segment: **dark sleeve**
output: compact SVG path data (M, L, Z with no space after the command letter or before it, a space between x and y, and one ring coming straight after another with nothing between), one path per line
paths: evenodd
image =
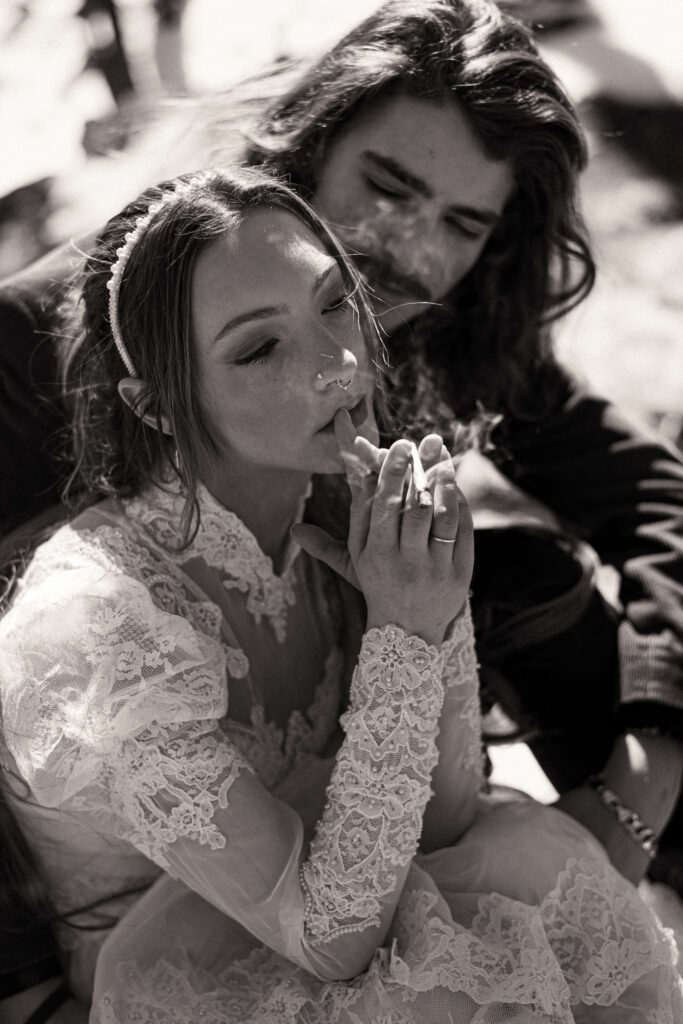
M55 340L51 330L54 326L53 304L45 302L45 297L12 287L0 288L0 537L58 500L66 469L60 449L65 418L59 395Z
M674 447L632 423L610 403L585 391L558 367L550 384L560 399L551 414L532 423L509 419L499 431L500 469L522 487L546 503L573 530L592 544L604 563L614 566L620 574L620 598L625 614L619 633L622 716L624 724L660 726L683 737L683 457Z

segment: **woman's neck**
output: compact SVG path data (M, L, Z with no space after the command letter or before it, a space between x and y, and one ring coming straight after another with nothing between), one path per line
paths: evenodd
M203 481L214 498L239 517L255 537L262 551L271 558L275 570L278 574L282 569L289 539L289 532L299 510L299 505L310 480L310 474L251 466L245 474L225 471L201 474Z

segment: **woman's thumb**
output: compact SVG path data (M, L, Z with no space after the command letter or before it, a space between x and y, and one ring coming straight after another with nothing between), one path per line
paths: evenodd
M347 547L343 542L334 540L331 536L319 527L309 524L298 523L293 526L290 532L293 539L305 551L310 555L326 564L355 587L359 587L356 575Z

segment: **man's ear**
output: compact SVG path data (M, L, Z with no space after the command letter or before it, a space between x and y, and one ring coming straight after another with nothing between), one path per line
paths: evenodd
M149 403L145 399L149 392L147 382L140 378L126 377L121 380L118 385L118 392L123 402L148 426L157 429L157 420L155 416L145 411ZM162 413L161 424L163 433L172 435L171 425L167 416Z

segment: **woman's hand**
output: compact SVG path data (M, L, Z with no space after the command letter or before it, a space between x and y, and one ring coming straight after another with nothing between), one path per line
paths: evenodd
M428 435L417 448L407 440L396 441L388 451L378 449L362 438L356 437L347 414L338 412L336 426L352 496L348 546L337 544L318 528L298 525L292 535L309 553L321 559L364 592L368 611L368 628L393 623L431 643L440 644L447 629L464 604L471 577L473 556L472 525L467 503L456 485L454 467L440 437Z

